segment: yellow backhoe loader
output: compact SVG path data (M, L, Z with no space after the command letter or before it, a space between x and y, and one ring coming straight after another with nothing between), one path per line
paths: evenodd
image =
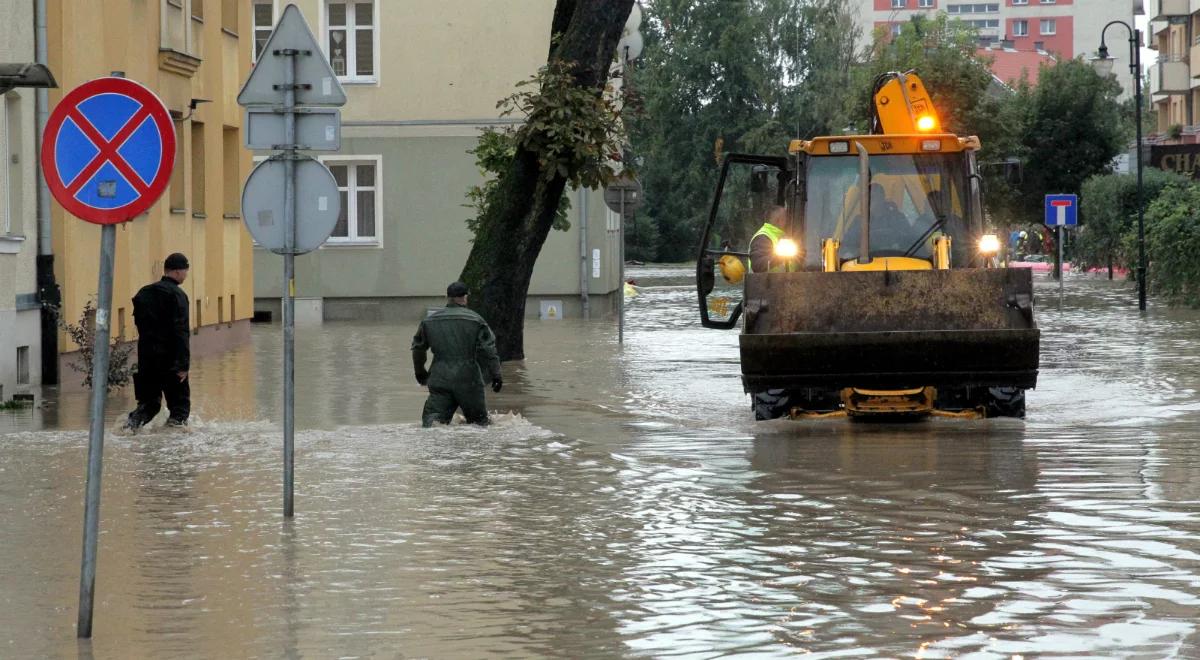
M938 116L919 77L913 72L884 74L876 80L871 134L792 140L786 156L727 154L698 255L697 284L702 325L731 330L741 321L740 350L743 386L752 395L755 419L837 416L888 418L1025 416L1025 391L1036 386L1040 336L1034 320L1031 271L996 267L999 240L984 231L981 179L976 161L979 139L943 133ZM766 232L775 243L769 263L752 262L749 244L769 217L787 226Z

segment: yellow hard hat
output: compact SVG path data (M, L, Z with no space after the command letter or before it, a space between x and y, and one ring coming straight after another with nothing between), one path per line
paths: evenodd
M745 266L741 259L732 255L724 255L718 261L718 266L725 281L731 284L738 284L743 280L746 271Z

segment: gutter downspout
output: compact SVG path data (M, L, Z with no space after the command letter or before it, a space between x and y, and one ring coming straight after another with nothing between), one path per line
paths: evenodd
M37 197L38 253L36 262L38 295L41 305L41 347L42 385L59 385L57 308L61 303L61 291L55 280L50 195L47 184L40 167L35 167L37 179ZM48 54L47 0L34 0L35 22L35 52L36 62L49 67ZM39 152L49 113L49 93L47 89L37 89L36 94L36 120Z
M582 317L586 320L590 320L589 281L588 274L588 188L580 188L580 254L581 258L580 275L580 293L582 309Z

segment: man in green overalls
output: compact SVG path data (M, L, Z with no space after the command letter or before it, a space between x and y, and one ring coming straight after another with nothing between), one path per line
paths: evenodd
M428 386L429 394L422 413L422 425L429 428L434 422L449 423L456 409L461 407L467 422L482 425L489 423L485 400L483 370L487 372L494 392L499 392L503 384L493 331L481 316L467 307L468 287L460 282L454 282L447 289L448 305L421 322L411 346L416 380L419 384ZM433 362L429 371L425 370L426 352L433 351Z

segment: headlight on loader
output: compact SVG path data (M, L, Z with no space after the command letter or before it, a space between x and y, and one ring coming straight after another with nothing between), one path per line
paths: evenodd
M796 257L799 253L799 246L794 240L787 238L783 238L778 241L775 246L774 251L775 256L785 259L790 259Z
M999 253L1000 249L1000 242L997 236L993 234L984 234L979 241L979 250L982 255L990 257Z

